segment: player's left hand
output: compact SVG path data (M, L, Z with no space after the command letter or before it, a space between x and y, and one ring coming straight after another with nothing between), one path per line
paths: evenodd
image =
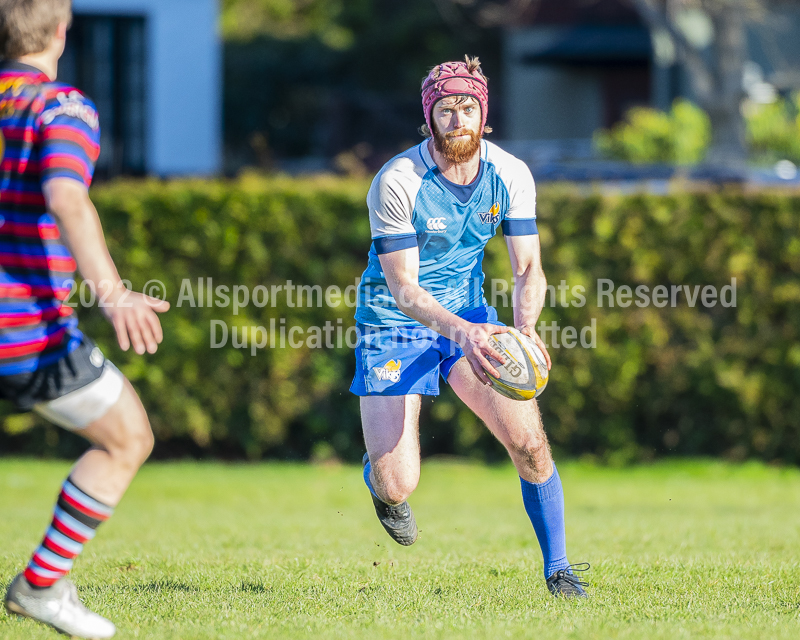
M544 355L546 360L548 370L550 370L552 366L551 359L545 344L543 341L532 327L526 325L519 329L521 333L533 339Z
M154 354L163 339L163 331L157 314L166 312L170 307L170 303L144 294L122 289L114 292L106 304L102 305L102 310L104 314L114 327L120 348L126 352L132 345L135 352L140 355L146 352Z

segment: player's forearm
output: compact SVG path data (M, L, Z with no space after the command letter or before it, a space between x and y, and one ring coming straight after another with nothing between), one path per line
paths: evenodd
M534 328L543 309L547 288L546 277L542 271L529 266L517 277L513 296L514 312L514 322L516 327L528 326Z
M78 192L67 197L56 196L48 199L48 208L58 224L63 241L76 261L79 273L91 288L100 296L110 293L122 287L120 276L108 251L98 214L87 194Z
M426 290L417 284L411 283L402 284L396 283L389 283L389 287L400 310L407 315L444 336L459 342L468 332L470 323L448 311Z

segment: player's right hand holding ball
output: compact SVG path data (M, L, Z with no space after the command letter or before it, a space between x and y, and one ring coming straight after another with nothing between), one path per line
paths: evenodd
M486 323L482 324L469 323L467 329L456 339L477 378L485 385L491 386L492 382L486 375L485 369L498 378L500 374L491 363L489 357L501 364L505 364L505 358L497 352L490 344L489 339L491 335L509 332L509 328L505 326Z

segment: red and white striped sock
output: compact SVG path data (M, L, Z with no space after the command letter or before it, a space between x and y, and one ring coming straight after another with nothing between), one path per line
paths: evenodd
M42 543L33 555L24 573L25 578L32 586L42 588L51 586L71 570L74 560L81 552L84 544L94 537L98 526L112 515L113 509L92 498L75 486L68 478L64 484L56 505L52 524L46 533Z

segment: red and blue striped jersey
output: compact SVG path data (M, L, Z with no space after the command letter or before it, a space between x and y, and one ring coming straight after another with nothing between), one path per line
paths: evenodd
M0 375L31 372L57 361L80 344L81 335L77 328L77 318L72 308L64 303L72 287L76 263L61 239L55 220L47 211L42 189L43 181L58 177L70 178L89 186L99 152L100 131L96 109L90 100L73 87L52 81L36 68L13 61L0 64L0 142L2 149L0 164Z

